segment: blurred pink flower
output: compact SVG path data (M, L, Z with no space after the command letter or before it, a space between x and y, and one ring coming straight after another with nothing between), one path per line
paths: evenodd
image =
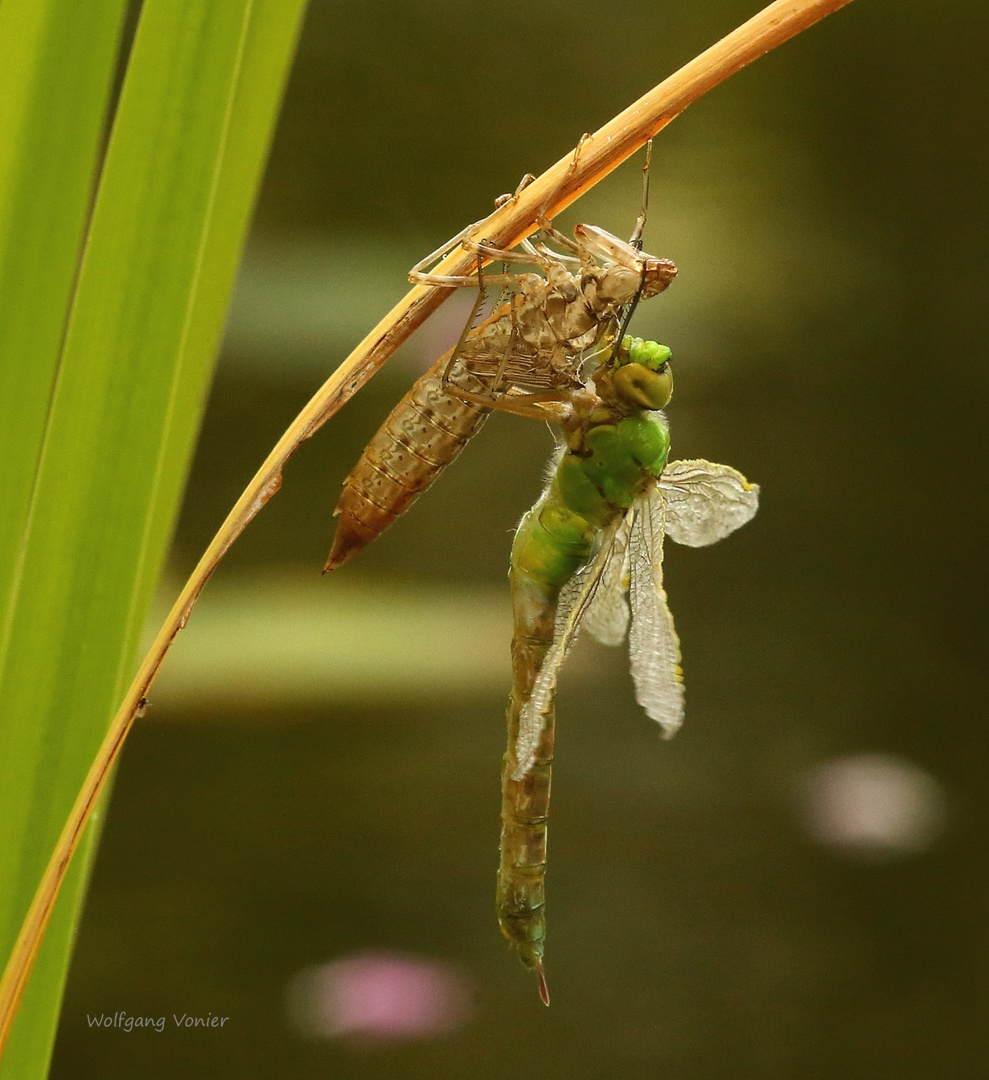
M465 975L453 965L407 954L364 952L304 970L295 975L288 988L288 1014L293 1027L305 1036L317 1038L350 1038L367 1041L384 1041L430 1037L454 1032L467 1022L471 1009L471 988Z

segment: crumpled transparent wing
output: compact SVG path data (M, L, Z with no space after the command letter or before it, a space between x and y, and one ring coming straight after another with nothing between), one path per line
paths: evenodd
M631 625L629 635L631 670L636 689L636 699L650 717L661 725L664 737L672 737L682 724L684 712L684 696L679 642L663 586L664 493L654 486L635 503L630 546L630 579Z
M699 459L674 461L667 465L658 482L666 503L665 532L676 543L694 547L709 545L726 536L750 520L758 509L759 486L748 482L742 474L733 468Z
M576 638L580 626L602 577L611 559L611 551L616 536L624 522L620 518L604 532L598 550L588 563L579 569L561 589L556 610L553 641L544 659L534 683L531 695L521 710L515 753L516 768L512 776L513 780L521 780L532 766L542 734L546 715L553 706L560 667Z
M613 646L621 644L625 637L629 622L629 606L626 596L629 585L629 544L633 513L629 511L619 525L606 556L599 580L591 595L580 625L602 644Z

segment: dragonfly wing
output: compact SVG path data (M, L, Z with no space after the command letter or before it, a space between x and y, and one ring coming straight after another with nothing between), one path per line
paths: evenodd
M581 622L582 627L603 645L618 646L624 639L629 625L629 608L626 596L629 585L629 545L633 514L629 512L620 523L606 556L599 580L591 595Z
M753 517L758 507L759 486L749 483L741 473L730 467L701 460L681 460L668 463L660 478L659 485L666 504L665 529L668 536L678 543L694 547L709 545L730 534Z
M560 668L571 647L611 558L612 547L623 522L621 518L604 531L597 553L567 581L560 591L555 618L553 639L534 682L531 695L521 709L515 752L516 767L512 779L521 781L532 766L542 734L546 717L553 706Z
M635 503L630 546L630 577L631 625L629 636L631 670L636 689L636 698L649 717L660 723L664 737L671 737L682 724L684 712L684 695L679 642L663 586L663 548L666 510L663 492L654 486Z

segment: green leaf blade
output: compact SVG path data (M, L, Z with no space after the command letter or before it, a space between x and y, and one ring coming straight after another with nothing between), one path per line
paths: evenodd
M176 514L240 251L302 13L303 0L146 0L133 49L102 176L58 375L18 565L0 677L0 817L10 825L0 840L0 862L9 871L0 905L4 952L8 951L61 826L132 670L136 647ZM67 886L60 898L0 1076L44 1076L83 874L76 872L75 896Z
M7 608L45 428L59 354L83 239L126 8L126 0L100 0L83 6L72 0L6 0L0 7L0 312L0 399L4 421L0 428L0 488L4 493L4 512L0 517L0 619Z

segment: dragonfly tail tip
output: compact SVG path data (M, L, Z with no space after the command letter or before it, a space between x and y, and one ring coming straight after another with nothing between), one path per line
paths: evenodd
M543 966L541 964L535 969L536 972L540 997L544 1005L548 1007L550 1004L550 999Z

